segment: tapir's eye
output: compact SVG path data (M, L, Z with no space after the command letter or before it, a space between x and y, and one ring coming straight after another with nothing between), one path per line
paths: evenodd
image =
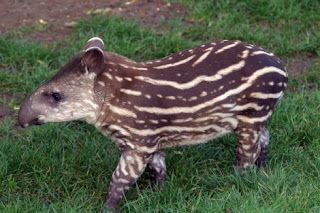
M58 93L52 93L52 96L53 100L58 101L62 100L61 99L61 95Z

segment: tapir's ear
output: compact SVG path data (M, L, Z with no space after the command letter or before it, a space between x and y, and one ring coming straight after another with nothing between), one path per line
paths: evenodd
M82 59L89 71L97 72L101 72L102 66L104 62L104 43L101 39L97 37L94 37L89 40L88 41L83 49L84 54Z

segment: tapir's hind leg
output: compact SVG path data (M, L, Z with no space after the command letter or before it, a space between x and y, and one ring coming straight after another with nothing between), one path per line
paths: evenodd
M269 132L265 127L265 123L256 124L244 123L240 123L235 131L238 141L238 147L236 155L236 159L235 168L237 170L245 170L255 164L260 168L260 167L264 168L265 166L267 157L269 140Z
M260 154L261 146L260 148L259 138L261 130L260 126L248 123L241 122L235 131L238 141L238 146L237 150L236 155L235 169L238 171L242 171L252 167L259 156Z
M255 163L258 167L259 168L265 168L266 164L267 157L268 151L269 140L270 138L268 130L266 128L262 128L261 132L260 133L259 142L261 149L260 154Z
M160 150L156 152L150 160L148 164L147 169L149 172L153 189L156 190L160 188L163 183L166 179L166 171L165 158L165 154L164 150Z

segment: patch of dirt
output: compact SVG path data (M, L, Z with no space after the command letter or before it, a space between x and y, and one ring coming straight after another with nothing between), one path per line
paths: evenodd
M70 0L1 0L0 15L0 34L3 34L11 30L24 27L38 26L37 30L36 30L31 33L21 35L21 37L25 37L31 39L36 39L46 43L50 43L56 40L62 40L69 37L71 30L70 28L75 24L77 20L91 14L102 13L106 15L115 15L127 18L135 18L145 24L153 25L159 23L162 19L166 19L175 15L184 15L188 10L179 4L172 4L166 3L162 0L128 0L124 1L114 0L86 0L86 1Z
M287 70L289 74L290 75L292 76L302 74L309 70L312 64L313 60L317 58L317 56L313 55L299 55L288 59L284 59L284 62L287 66Z

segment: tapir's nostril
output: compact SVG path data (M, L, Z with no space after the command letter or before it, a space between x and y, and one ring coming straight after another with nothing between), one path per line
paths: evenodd
M20 125L22 128L26 128L30 125L28 124L24 124L20 123Z
M38 119L40 118L37 118L33 119L30 123L30 125L40 125L43 123Z

